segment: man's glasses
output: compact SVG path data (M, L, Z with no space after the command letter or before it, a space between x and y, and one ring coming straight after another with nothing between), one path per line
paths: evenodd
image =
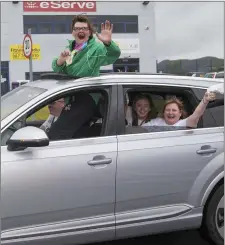
M87 31L90 29L87 27L75 27L74 26L73 31L77 32L78 31Z

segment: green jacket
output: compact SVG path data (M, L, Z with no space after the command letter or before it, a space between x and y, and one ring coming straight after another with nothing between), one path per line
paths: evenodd
M53 71L59 73L64 73L73 76L83 77L98 76L100 71L100 67L112 64L118 59L121 53L120 49L114 41L111 41L111 44L108 46L105 45L96 41L94 37L88 40L88 44L86 47L75 55L74 56L71 64L67 65L66 63L61 66L57 66L57 61L58 57L54 59L52 63L52 67ZM68 40L69 44L66 48L72 51L74 46L75 42L74 40Z

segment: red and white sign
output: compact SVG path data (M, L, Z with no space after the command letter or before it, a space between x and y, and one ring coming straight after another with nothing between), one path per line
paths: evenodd
M96 12L96 1L67 1L63 0L65 1L24 1L23 4L23 8L24 12Z
M30 35L28 34L27 33L24 37L23 44L23 51L24 55L26 58L30 58L30 57L32 54L32 39Z

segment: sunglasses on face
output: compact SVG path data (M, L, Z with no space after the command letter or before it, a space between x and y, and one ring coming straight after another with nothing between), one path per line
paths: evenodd
M77 32L78 31L87 31L90 29L87 27L75 27L74 26L73 31Z

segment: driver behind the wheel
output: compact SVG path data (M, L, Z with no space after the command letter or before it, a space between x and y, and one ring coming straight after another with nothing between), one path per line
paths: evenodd
M81 91L76 93L74 97L74 101L73 101L65 106L61 111L59 116L56 121L52 124L47 133L50 140L57 140L72 139L77 132L86 124L92 119L96 109L96 105L95 102L90 94L84 91Z
M64 98L61 98L49 104L48 107L50 114L46 121L42 124L40 128L44 130L46 132L48 132L54 122L56 122L56 121L60 115L62 111L65 106L65 103Z

